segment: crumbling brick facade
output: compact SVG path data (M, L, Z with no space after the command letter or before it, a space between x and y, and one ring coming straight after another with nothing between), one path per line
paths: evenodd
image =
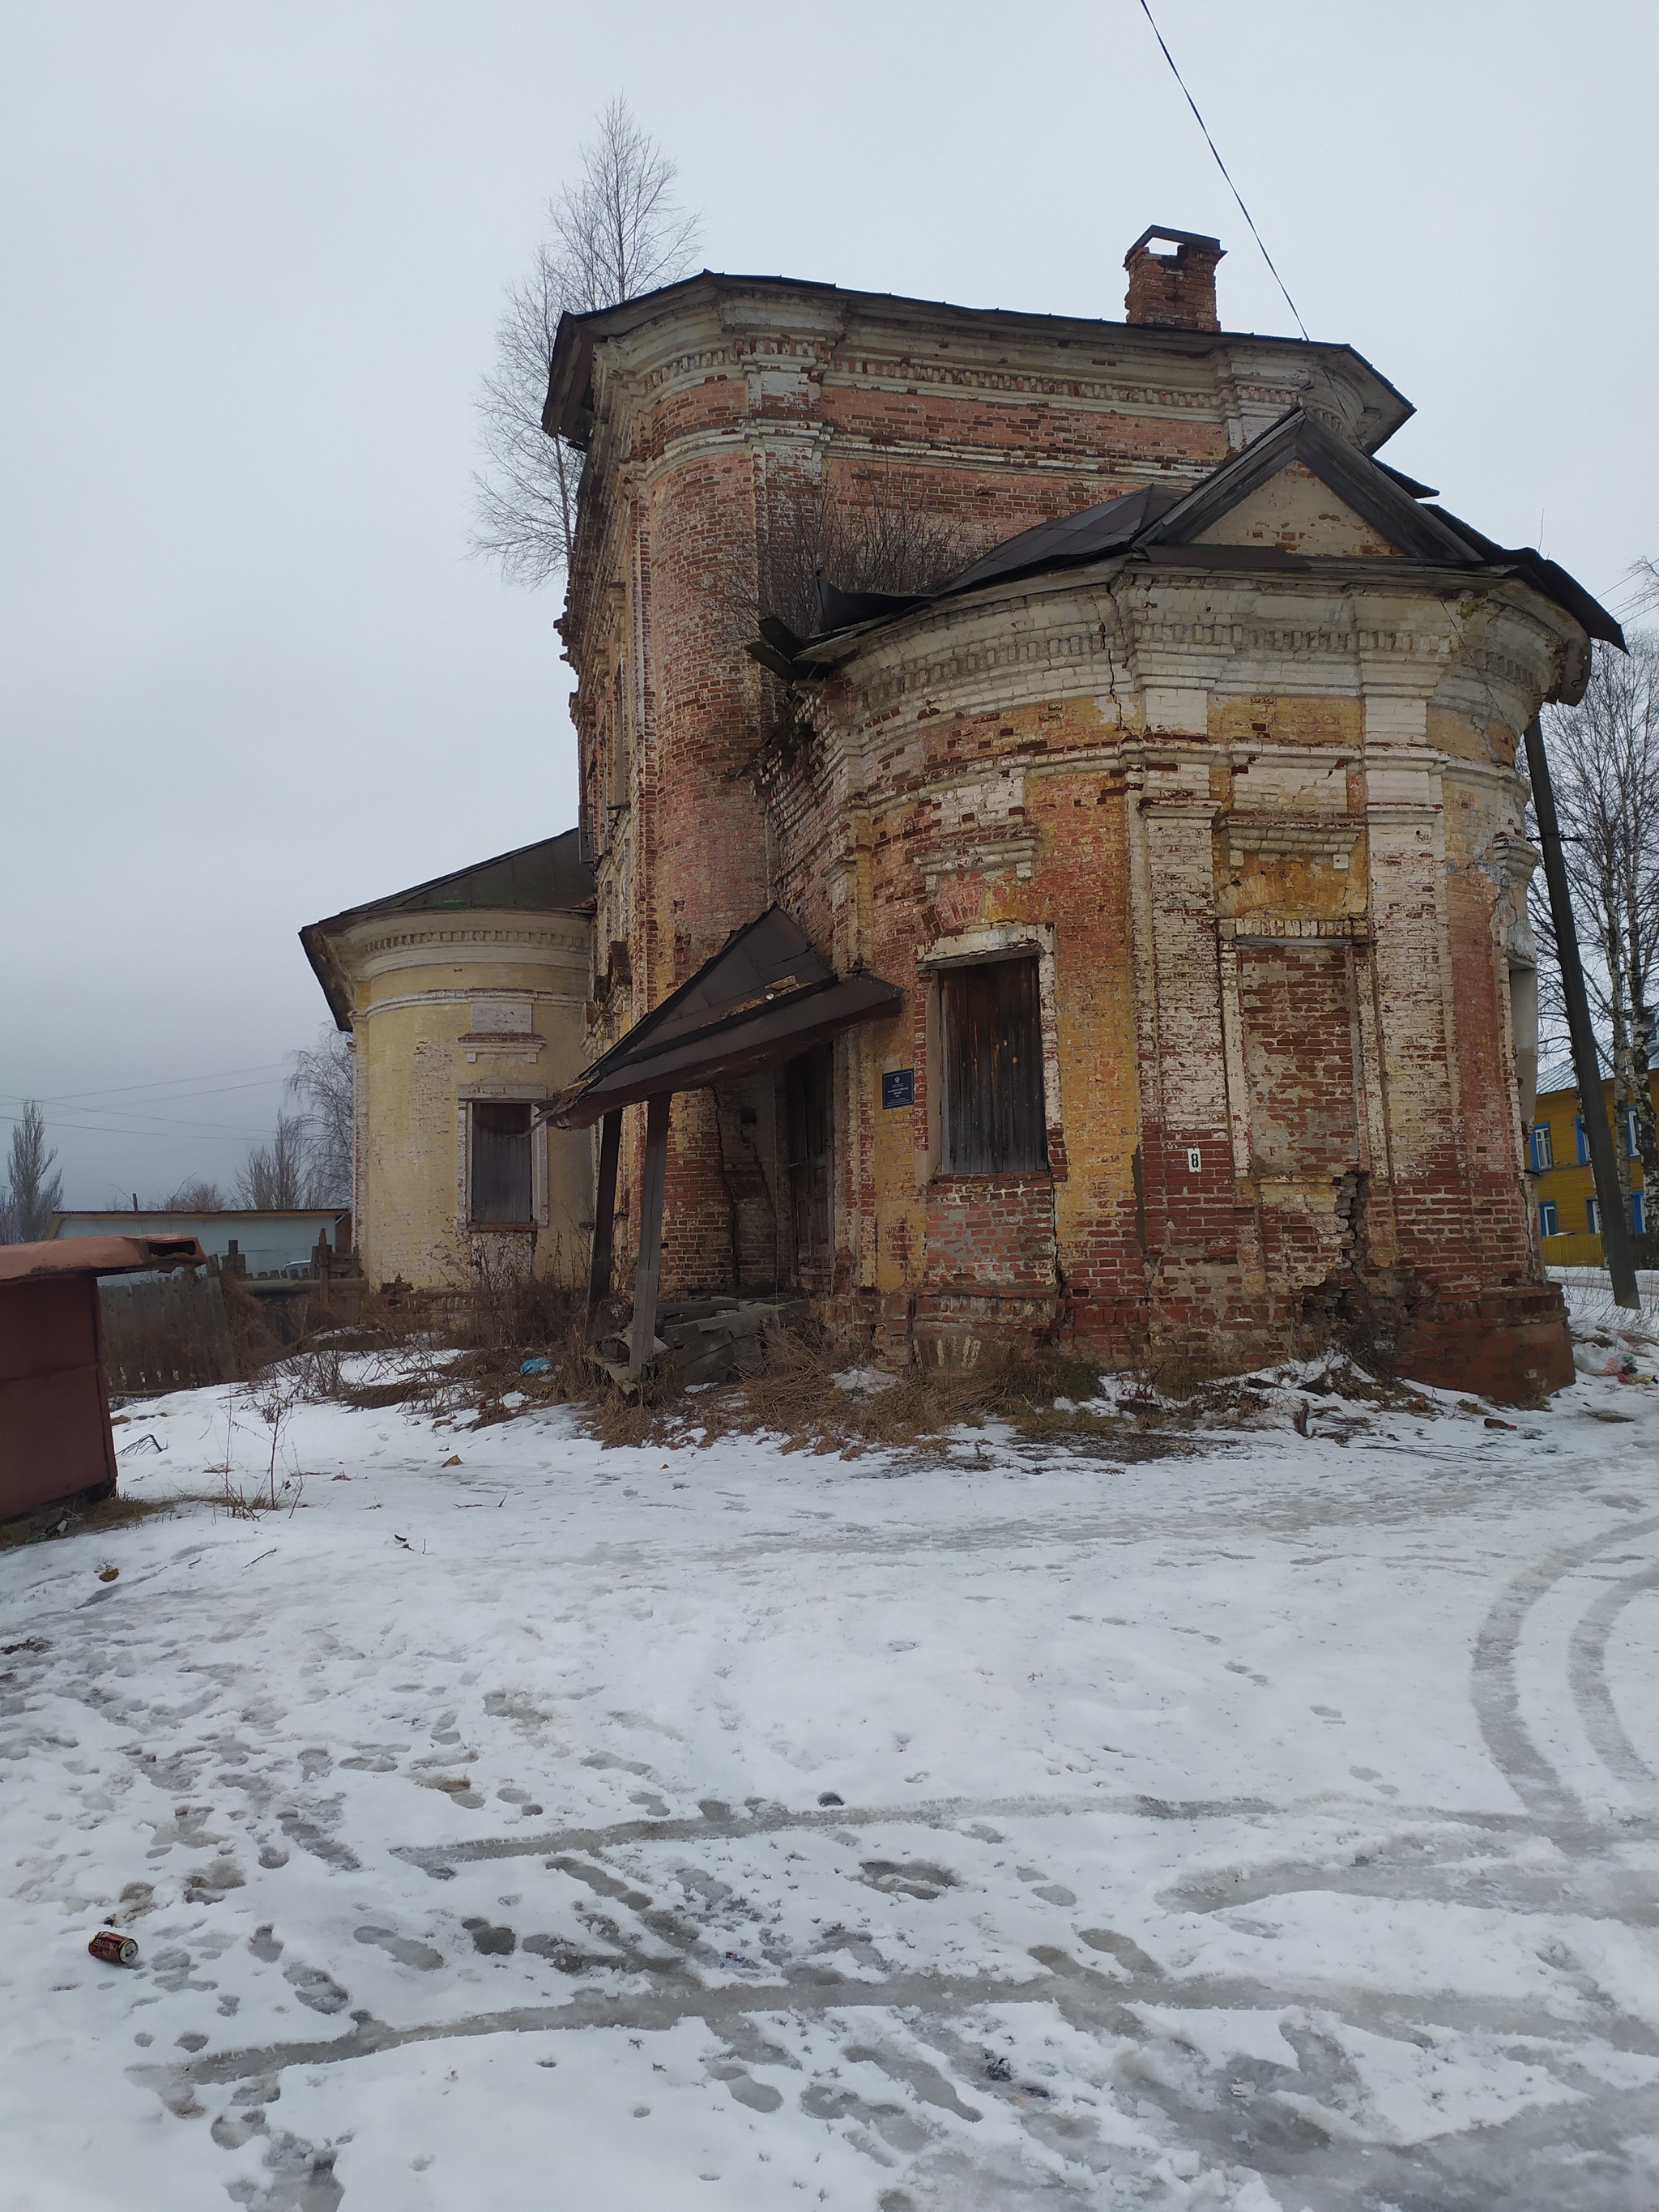
M674 1099L663 1248L669 1293L803 1278L890 1358L960 1358L999 1335L1061 1335L1127 1358L1159 1345L1237 1364L1335 1325L1394 1347L1410 1370L1516 1395L1565 1380L1565 1337L1528 1230L1509 1007L1515 854L1525 851L1514 744L1538 700L1571 681L1583 635L1517 591L1449 606L1444 591L1300 462L1250 489L1182 557L1036 577L924 608L864 639L805 702L748 659L770 532L819 482L902 470L910 497L957 520L970 557L1032 525L1140 488L1196 486L1295 406L1364 455L1405 417L1399 395L1347 349L1220 335L1214 327L1212 240L1138 274L1140 320L1120 325L972 313L781 283L703 277L566 331L549 416L589 445L565 639L577 674L584 817L597 850L596 974L588 1042L596 1055L774 898L843 972L859 963L904 988L904 1012L836 1044L832 1089L833 1259L814 1275L801 1261L787 1116L771 1077ZM958 1178L942 1164L939 978L953 964L1012 957L1038 963L1045 1159L1041 1168Z

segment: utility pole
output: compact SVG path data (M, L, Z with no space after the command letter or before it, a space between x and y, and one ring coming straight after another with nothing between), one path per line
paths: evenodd
M1527 762L1553 920L1578 1098L1590 1158L1603 1246L1616 1304L1639 1312L1641 1305L1629 1227L1622 1206L1610 1127L1605 1107L1599 1055L1590 1018L1571 904L1562 854L1559 821L1539 717L1534 714L1525 730Z

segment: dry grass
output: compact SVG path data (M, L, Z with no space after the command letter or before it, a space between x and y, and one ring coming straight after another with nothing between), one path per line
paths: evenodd
M611 1389L586 1393L580 1426L604 1446L708 1445L728 1436L763 1434L780 1442L784 1453L804 1449L854 1460L870 1450L913 1454L937 1445L956 1430L1000 1421L1029 1436L1110 1445L1115 1456L1145 1458L1182 1449L1186 1434L1205 1417L1199 1407L1172 1407L1160 1396L1119 1414L1089 1408L1103 1382L1101 1363L1056 1351L990 1352L971 1367L912 1368L894 1376L879 1376L860 1364L854 1349L810 1327L768 1337L760 1372L692 1391L663 1389L633 1403Z
M745 1340L760 1365L720 1383L685 1388L674 1375L647 1376L637 1395L624 1395L596 1364L580 1291L544 1281L510 1278L481 1289L445 1328L418 1297L369 1307L358 1330L331 1333L269 1371L294 1396L380 1410L407 1406L471 1431L566 1403L574 1409L581 1432L605 1449L706 1445L734 1435L765 1436L781 1448L855 1459L871 1452L936 1457L953 1432L1000 1422L1023 1436L1126 1462L1181 1453L1218 1434L1291 1422L1304 1433L1321 1399L1336 1396L1382 1413L1436 1410L1413 1390L1329 1347L1314 1379L1304 1384L1212 1373L1188 1352L1158 1352L1133 1373L1111 1376L1101 1361L1058 1349L986 1351L976 1364L876 1375L861 1341L842 1339L811 1322ZM345 1379L342 1357L353 1350L380 1353L373 1370ZM600 1334L618 1322L611 1311L596 1324ZM526 1362L541 1360L541 1371L526 1375Z
M0 1552L35 1543L86 1534L112 1533L173 1510L175 1499L137 1500L116 1494L100 1498L82 1498L58 1501L0 1525Z
M862 1364L862 1351L810 1326L767 1338L760 1372L690 1392L660 1385L635 1402L596 1383L580 1393L581 1429L603 1446L706 1445L734 1435L766 1435L787 1453L803 1449L854 1460L871 1451L934 1456L951 1433L1001 1423L1027 1440L1050 1443L1123 1463L1170 1456L1226 1434L1290 1423L1304 1434L1316 1413L1328 1435L1340 1417L1321 1401L1339 1399L1379 1413L1433 1414L1438 1408L1410 1387L1334 1353L1307 1383L1206 1373L1186 1354L1164 1353L1132 1373L1109 1370L1101 1361L1054 1349L994 1351L969 1368L913 1368L896 1376L878 1376ZM1368 1415L1348 1415L1347 1428L1364 1426Z

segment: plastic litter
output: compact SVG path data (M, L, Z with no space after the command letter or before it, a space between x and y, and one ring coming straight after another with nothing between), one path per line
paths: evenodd
M1624 1383L1650 1382L1655 1379L1652 1375L1642 1373L1634 1357L1628 1353L1613 1355L1600 1370L1601 1376L1614 1378Z
M525 1361L519 1370L521 1376L541 1374L550 1371L552 1363L547 1356L538 1356Z

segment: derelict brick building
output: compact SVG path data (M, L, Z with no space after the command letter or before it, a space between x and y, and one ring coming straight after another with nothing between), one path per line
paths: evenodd
M587 449L564 636L575 670L584 818L595 853L593 1066L562 1100L576 1125L648 1095L641 1058L678 1036L663 1169L662 1280L675 1293L798 1280L872 1333L883 1357L960 1357L985 1338L1053 1334L1126 1356L1176 1342L1235 1364L1285 1348L1310 1318L1347 1317L1395 1340L1407 1371L1514 1394L1571 1373L1564 1327L1529 1229L1520 1129L1534 1020L1518 735L1543 698L1576 696L1608 617L1552 563L1494 546L1371 456L1411 410L1350 348L1220 332L1214 311L1215 241L1152 232L1132 250L1127 324L1015 315L712 274L561 326L545 422ZM772 547L823 489L900 480L911 503L952 519L975 560L949 586L912 599L825 599L825 634L754 638ZM732 1031L863 977L870 988L787 1064ZM720 969L720 947L775 906L791 920L808 955ZM617 1247L638 1241L642 1141L618 1122ZM697 1007L713 1042L699 1061L685 1025Z

